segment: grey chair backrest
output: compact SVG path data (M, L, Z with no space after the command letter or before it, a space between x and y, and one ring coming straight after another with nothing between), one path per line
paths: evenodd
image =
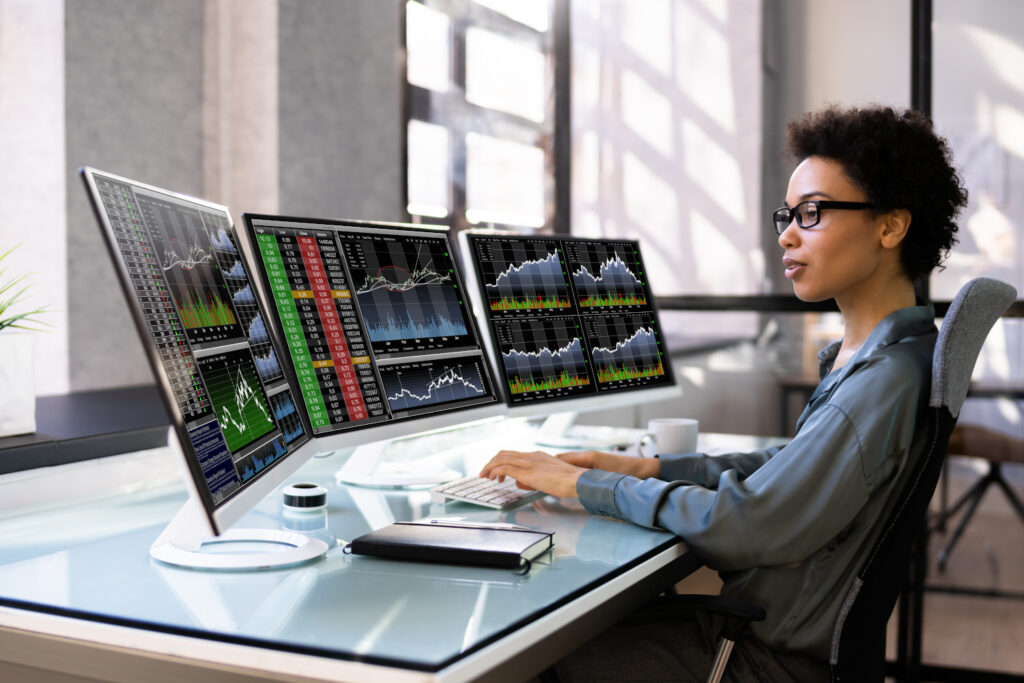
M973 370L982 346L992 326L1016 298L1016 290L1006 283L988 278L976 278L964 285L953 300L946 314L936 342L933 364L930 404L933 408L946 407L954 418L958 417L967 393Z

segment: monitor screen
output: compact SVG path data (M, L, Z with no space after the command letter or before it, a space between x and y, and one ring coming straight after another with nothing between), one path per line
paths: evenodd
M636 396L636 390L676 387L638 242L632 240L510 235L486 233L462 233L462 243L473 277L474 296L489 326L491 354L509 406L548 405L558 401L617 395L617 400Z
M310 438L308 426L297 408L297 398L280 357L280 348L239 251L228 208L91 169L81 171L149 357L165 394L196 492L213 522L213 512L240 495Z
M247 236L276 327L280 330L313 435L320 437L417 418L433 420L469 408L500 404L500 395L493 381L446 230L405 225L244 214Z

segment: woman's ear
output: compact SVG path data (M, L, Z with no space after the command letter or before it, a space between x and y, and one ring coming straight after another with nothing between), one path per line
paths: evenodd
M881 234L881 242L883 247L890 249L898 247L905 237L911 223L912 217L910 211L903 209L894 209L881 216L883 227Z

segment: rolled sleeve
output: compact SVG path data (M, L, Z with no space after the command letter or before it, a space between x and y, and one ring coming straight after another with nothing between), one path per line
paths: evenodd
M583 473L577 481L576 490L580 501L588 512L620 519L623 518L615 503L615 488L626 475L602 470L591 469Z
M723 473L728 470L736 471L741 479L753 473L782 449L781 445L747 452L728 453L719 455L710 455L702 453L693 453L677 455L660 455L661 464L658 478L667 481L677 481L684 480L709 488L714 488Z

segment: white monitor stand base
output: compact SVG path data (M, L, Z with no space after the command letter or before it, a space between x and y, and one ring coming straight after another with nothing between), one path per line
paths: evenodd
M549 415L539 427L535 428L533 439L537 445L575 450L588 449L611 449L631 445L636 438L630 430L624 429L583 425L573 428L578 412L564 412Z
M337 483L377 488L429 487L463 477L458 471L422 460L414 460L407 462L382 462L382 457L391 441L385 440L358 446L335 476Z
M208 527L197 504L189 500L150 548L150 554L153 559L172 566L193 569L220 571L238 571L286 568L316 560L325 554L330 547L325 541L299 533L275 529L229 529L217 536L209 536L204 533Z

